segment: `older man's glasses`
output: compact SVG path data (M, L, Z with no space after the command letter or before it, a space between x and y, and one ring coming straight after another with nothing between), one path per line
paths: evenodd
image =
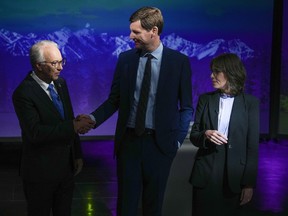
M44 61L38 63L43 64L50 64L52 67L57 68L60 66L64 66L66 63L66 59L62 59L61 61L54 61L50 62Z

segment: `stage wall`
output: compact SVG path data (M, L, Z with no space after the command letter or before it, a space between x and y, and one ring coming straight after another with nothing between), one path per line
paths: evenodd
M61 74L67 80L75 113L89 113L102 103L108 95L115 65L120 52L130 49L134 46L129 39L129 15L140 7L146 5L159 7L163 12L165 23L162 39L164 45L180 51L189 57L192 66L193 102L195 108L199 94L212 90L210 78L209 62L215 56L224 52L232 52L239 55L247 68L248 78L246 86L247 92L257 96L261 102L261 133L268 133L269 125L269 100L270 70L273 5L273 0L240 0L236 1L220 0L197 0L189 1L185 0L137 1L128 0L122 1L114 0L106 1L66 1L62 0L52 1L39 1L35 0L25 1L18 0L12 1L5 0L0 2L0 72L1 76L0 91L0 137L20 137L20 130L11 99L12 92L30 70L28 52L31 45L37 41L45 39L53 40L59 44L63 55L67 60L67 64ZM85 136L99 136L114 135L117 113L97 129L90 132Z

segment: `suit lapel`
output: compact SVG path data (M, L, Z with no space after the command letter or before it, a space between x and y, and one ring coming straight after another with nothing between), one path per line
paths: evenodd
M44 107L46 107L50 109L54 112L61 117L60 113L58 111L51 100L47 94L37 82L32 78L30 72L26 78L29 82L36 97L38 97L42 102Z
M233 134L233 131L238 129L233 127L235 127L235 126L236 124L239 130L239 124L240 126L242 122L245 122L245 115L243 115L243 112L245 112L245 104L242 100L242 94L239 95L234 98L234 100L232 110L230 118L229 127L229 134Z
M218 121L219 105L219 97L220 97L218 93L216 92L213 94L212 94L209 100L209 115L211 116L211 120L212 122L211 121L212 126L214 129L218 129Z
M130 78L129 81L129 94L130 106L128 107L131 107L134 100L134 94L136 86L137 73L139 64L140 54L139 50L136 50L134 56L133 54L133 59L131 59L131 64L127 65L127 70L129 74L126 76Z
M60 81L59 82L59 78L58 80L54 81L55 87L62 102L64 111L64 116L66 119L68 111L67 108L68 110L67 103L68 105L67 99L68 99L65 94L63 90L63 87Z
M166 80L168 77L166 71L169 71L170 65L169 67L170 62L169 59L166 59L169 57L168 52L169 52L164 46L163 49L161 64L159 74L159 78L157 86L158 86L157 89L156 97L163 97L161 96L166 95L165 92L161 92L162 89L165 90L165 87L163 86L166 82Z

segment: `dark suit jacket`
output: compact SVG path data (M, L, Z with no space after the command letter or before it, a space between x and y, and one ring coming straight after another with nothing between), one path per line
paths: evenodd
M170 156L174 157L177 151L178 145L177 141L182 143L187 134L188 127L192 117L192 101L191 78L191 72L190 63L188 57L174 50L164 47L163 52L157 91L156 96L155 121L156 141L161 151ZM127 126L127 123L134 97L134 92L136 84L136 78L140 54L139 50L133 49L120 54L113 80L109 97L101 106L92 113L95 117L96 121L96 127L98 126L118 110L118 118L115 137L115 151L117 154L117 149L121 142Z
M52 102L44 90L40 86L31 76L29 73L16 89L13 94L13 103L20 125L22 132L22 137L23 147L21 163L21 175L26 180L37 182L38 181L55 181L67 173L67 166L73 167L75 158L82 158L79 136L74 131L73 122L74 116L69 94L65 80L61 78L54 82L55 85L63 103L65 114L65 119L63 120Z
M241 94L235 97L230 119L228 136L227 153L227 166L228 182L231 190L236 193L240 192L242 186L255 186L257 173L258 159L259 129L259 101L253 96L245 94ZM195 120L191 131L190 138L191 142L196 146L199 147L192 173L191 182L194 186L201 187L205 187L208 181L213 168L213 167L218 165L214 159L214 155L217 150L218 146L214 144L204 137L205 130L217 130L219 105L220 94L217 90L215 92L204 94L200 96L196 111Z

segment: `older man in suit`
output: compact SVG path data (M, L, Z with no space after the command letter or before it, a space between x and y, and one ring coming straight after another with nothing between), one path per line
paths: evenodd
M84 133L94 126L94 121L87 119L75 120L68 90L65 80L59 76L65 62L57 46L57 44L51 41L40 41L32 46L30 53L30 59L33 69L20 84L13 93L13 103L21 127L23 147L21 165L21 175L23 179L23 187L27 202L27 211L29 216L49 216L51 209L54 216L71 216L71 207L74 185L74 180L73 176L77 174L81 171L83 163L80 142L77 132Z
M188 57L176 51L163 46L160 39L163 26L163 19L160 9L152 7L142 7L130 16L130 37L135 43L135 48L120 54L116 68L110 94L106 101L91 113L91 117L96 119L96 128L118 110L118 118L115 139L115 152L117 159L118 191L117 216L137 216L139 196L142 192L142 202L143 216L160 216L164 193L172 161L179 147L185 138L192 116L192 99L190 63Z

